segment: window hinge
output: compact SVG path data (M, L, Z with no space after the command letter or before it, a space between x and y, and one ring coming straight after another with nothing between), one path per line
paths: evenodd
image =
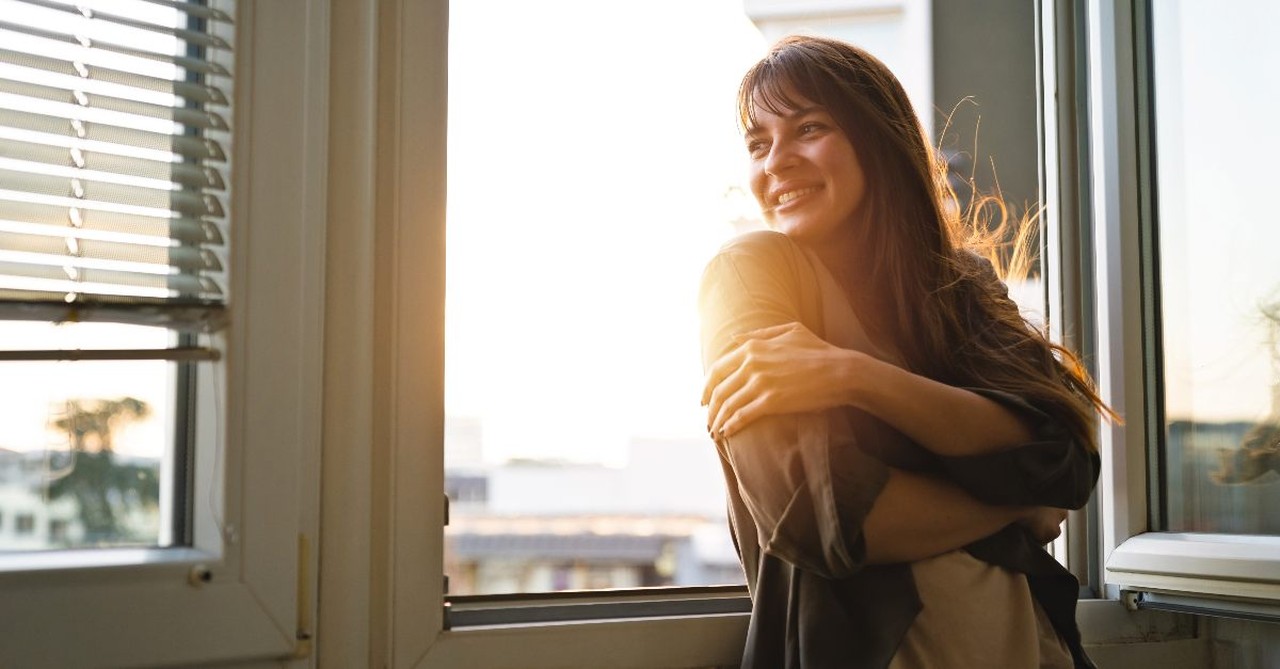
M309 544L306 534L299 533L298 537L297 566L297 602L296 617L297 623L292 658L299 659L310 657L313 651L312 622L312 615L310 589L311 589Z
M443 525L448 527L450 519L450 499L447 493L444 496L443 519Z

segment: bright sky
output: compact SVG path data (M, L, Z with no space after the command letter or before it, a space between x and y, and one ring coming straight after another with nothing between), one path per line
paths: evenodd
M67 435L51 427L62 414L59 410L68 399L85 398L119 399L130 396L147 402L152 412L150 419L121 425L113 440L117 452L159 458L171 447L173 412L171 396L174 390L173 363L161 361L109 361L101 362L0 362L0 423L4 428L0 436L0 447L15 450L66 450L70 448ZM0 329L0 349L100 349L163 348L171 345L167 331L155 328L93 323L69 324L60 326L37 322L5 322Z
M1262 305L1280 303L1280 227L1271 198L1275 190L1274 157L1280 154L1280 132L1273 114L1280 105L1280 88L1266 83L1280 67L1280 44L1273 39L1269 27L1280 24L1280 3L1242 3L1231 13L1209 3L1187 2L1154 3L1156 107L1160 112L1157 130L1161 260L1166 358L1165 395L1168 419L1225 420L1258 420L1280 412L1280 406L1273 406L1272 385L1280 382L1280 362L1268 350L1280 342L1280 325L1272 325L1261 314Z
M743 14L740 0L657 0L626 4L576 0L531 3L513 0L451 4L449 193L448 197L447 412L483 419L485 458L548 457L620 463L630 436L701 436L706 430L700 403L701 371L697 343L696 291L703 264L733 232L725 193L745 175L744 152L735 122L735 91L742 73L763 54L766 42Z

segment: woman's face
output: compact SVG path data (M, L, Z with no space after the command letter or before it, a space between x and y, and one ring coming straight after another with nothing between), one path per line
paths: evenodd
M826 109L799 97L793 97L796 107L779 114L770 113L757 99L755 125L747 130L745 139L750 157L750 182L752 191L761 207L766 225L801 242L820 243L833 240L850 230L864 198L866 187L865 177L856 152L851 142Z

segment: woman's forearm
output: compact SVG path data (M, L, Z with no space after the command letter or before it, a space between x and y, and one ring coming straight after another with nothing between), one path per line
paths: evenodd
M882 564L917 561L951 551L995 533L1011 523L1026 519L1034 510L1028 507L994 506L978 502L953 484L925 475L891 468L889 478L863 523L867 552L867 564Z
M883 420L932 452L946 456L977 455L1012 448L1032 440L1032 432L1017 415L997 402L976 393L932 380L860 352L850 351L845 360L845 379L849 389L848 403Z

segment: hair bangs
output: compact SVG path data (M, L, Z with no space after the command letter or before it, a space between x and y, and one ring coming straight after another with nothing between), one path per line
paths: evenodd
M803 66L791 58L785 58L787 52L779 48L746 72L739 89L738 100L739 122L742 129L747 132L756 125L756 111L760 109L779 116L802 107L800 100L807 97L801 82L807 79L802 72Z

